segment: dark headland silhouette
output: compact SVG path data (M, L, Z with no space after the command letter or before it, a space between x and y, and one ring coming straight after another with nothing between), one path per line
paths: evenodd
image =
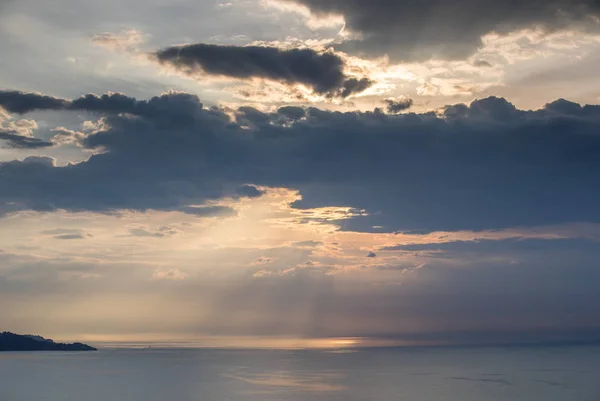
M32 335L21 335L8 332L0 332L0 352L3 351L96 351L97 349L88 345L78 342L70 344L56 343L50 339L46 339L40 336Z

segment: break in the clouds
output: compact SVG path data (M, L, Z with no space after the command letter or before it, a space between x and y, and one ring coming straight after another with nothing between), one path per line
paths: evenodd
M346 28L361 37L342 43L340 49L378 56L387 54L395 59L406 60L420 60L432 58L467 58L482 44L481 37L494 31L502 34L519 29L540 28L548 32L565 29L588 30L598 30L599 3L594 0L511 0L507 1L485 0L463 0L457 1L435 0L413 1L399 0L282 0L288 2L294 2L308 7L316 14L341 14L346 22Z
M505 99L493 97L447 107L438 113L388 115L381 112L332 112L309 107L304 113L286 108L271 113L240 109L236 119L220 108L205 108L196 96L172 92L143 102L123 95L85 96L72 101L61 99L48 103L51 110L59 103L69 109L95 111L101 118L101 128L84 137L83 146L101 151L82 163L60 167L43 160L10 161L0 164L0 209L69 210L108 211L122 209L181 210L195 215L198 210L188 208L225 197L258 197L261 191L248 185L297 189L303 198L293 204L298 209L341 206L363 211L340 223L345 230L367 231L489 229L518 226L554 224L582 221L599 222L598 195L600 140L600 106L583 106L560 99L536 111L519 110ZM40 105L29 93L23 97L39 109ZM31 109L20 102L19 110Z
M332 97L347 97L353 94L359 93L369 88L372 84L371 80L365 77L360 78L350 77L345 73L345 64L342 58L330 51L318 52L312 49L282 49L274 47L246 46L228 46L208 44L193 44L166 48L155 53L155 57L160 63L167 64L189 75L195 75L201 72L207 74L242 79L260 78L290 84L302 84L312 89L315 93Z

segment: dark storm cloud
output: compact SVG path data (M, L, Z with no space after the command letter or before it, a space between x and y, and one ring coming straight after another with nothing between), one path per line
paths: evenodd
M6 132L0 131L0 141L5 141L7 147L13 148L26 149L33 149L49 147L53 146L53 144L49 142L36 138L20 135L16 133Z
M241 79L261 78L291 84L304 84L311 88L317 93L334 97L346 97L363 91L373 84L368 78L358 79L346 76L344 72L344 61L338 56L330 52L318 52L311 49L281 49L273 47L245 46L229 46L206 44L193 44L189 45L170 47L156 52L155 56L160 63L170 65L186 73L191 75L201 72L212 75L223 76Z
M410 109L413 105L413 100L409 98L410 99L393 100L395 99L387 99L383 101L386 105L386 111L391 114L395 114Z
M583 106L563 100L556 101L537 111L523 111L501 98L487 98L465 105L447 106L442 117L434 113L386 115L380 112L333 112L309 108L299 120L282 119L281 113L266 114L256 110L244 109L237 113L254 121L250 127L241 125L216 108L205 109L195 96L174 93L144 101L119 101L125 114L116 114L117 107L92 107L98 110L111 110L103 117L104 129L85 138L85 146L104 150L85 162L58 168L45 159L7 162L0 164L0 211L20 208L40 210L79 210L150 209L181 210L192 213L199 210L181 208L228 196L255 196L255 192L235 190L248 184L299 189L304 198L292 205L297 208L347 206L366 211L369 215L339 222L344 230L373 231L375 226L383 226L385 231L419 231L496 228L584 221L600 222L600 191L596 183L600 181L600 106ZM105 97L93 97L93 103Z
M347 29L361 34L364 39L346 42L341 45L339 49L374 55L388 54L395 59L404 60L427 59L432 57L453 58L464 58L472 54L481 43L481 36L494 31L504 33L517 29L542 27L548 31L571 27L585 27L599 28L593 17L600 16L600 3L595 0L502 0L460 0L456 1L436 0L413 1L407 0L283 0L305 5L318 14L334 13L344 15Z

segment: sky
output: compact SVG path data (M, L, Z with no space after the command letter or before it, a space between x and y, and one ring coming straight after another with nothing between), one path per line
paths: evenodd
M600 339L600 101L600 5L594 0L421 0L107 0L101 3L76 0L0 0L0 81L0 329L89 342L175 342L208 346L327 346L587 341Z

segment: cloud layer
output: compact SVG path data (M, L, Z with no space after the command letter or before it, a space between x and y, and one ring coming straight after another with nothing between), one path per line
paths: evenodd
M376 55L388 54L394 58L403 60L426 59L433 57L444 58L465 58L472 54L481 43L481 36L491 32L506 33L518 29L539 27L549 31L567 28L598 29L598 23L594 18L600 16L600 4L593 0L531 0L527 1L465 0L456 1L436 0L413 1L401 0L286 0L307 6L316 14L340 14L344 16L348 29L362 35L362 39L347 42L339 47L344 50Z
M270 114L249 108L239 109L236 121L222 109L204 108L196 96L171 92L143 102L121 95L85 96L73 101L61 100L67 109L95 111L102 115L101 129L84 137L82 146L103 151L85 162L58 168L44 159L5 162L0 165L1 208L12 211L16 207L39 210L65 209L69 210L160 209L176 210L226 196L260 196L259 192L243 186L248 184L299 189L303 198L293 205L298 208L345 206L367 211L342 223L345 229L365 231L483 229L583 221L600 222L599 193L596 188L600 173L600 106L583 106L563 100L556 101L537 111L518 110L505 99L493 97L476 101L469 106L461 104L447 107L440 113L386 115L380 111L339 113L310 108L304 110L284 108ZM35 107L22 103L18 110L28 110Z

